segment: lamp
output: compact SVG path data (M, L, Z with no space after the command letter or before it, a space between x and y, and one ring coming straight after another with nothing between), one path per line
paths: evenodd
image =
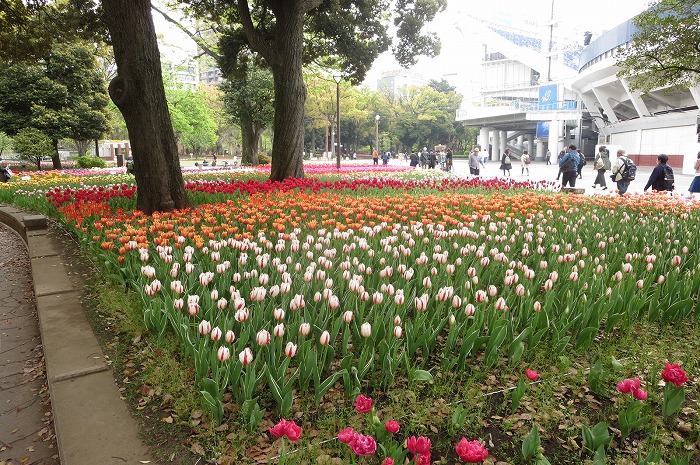
M336 117L337 127L337 143L336 162L336 166L337 170L340 170L341 158L341 146L340 123L340 83L343 77L341 74L334 74L333 78L336 83L337 87L337 93L336 97L337 103L337 109Z
M379 152L379 137L378 124L379 126L380 115L376 114L375 117L376 124L375 125L375 143L376 141L375 147L377 151L378 154Z

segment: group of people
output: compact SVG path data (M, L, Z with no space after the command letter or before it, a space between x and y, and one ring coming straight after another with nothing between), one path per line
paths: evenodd
M606 174L610 170L610 178L616 184L619 195L625 195L631 183L636 177L636 166L623 149L619 149L614 164L610 159L610 153L606 146L600 146L595 156L593 169L598 172L592 186L595 190L598 186L607 191ZM570 145L559 157L559 168L562 179L562 187L575 187L576 178L580 176L581 169L585 162L585 157L574 145ZM660 153L657 157L657 163L651 173L643 190L664 191L675 191L675 179L673 170L668 164L668 156ZM700 193L700 153L699 151L694 167L696 176L693 180L689 189L689 194Z
M423 168L434 169L436 168L439 162L442 168L448 171L451 171L453 164L453 151L448 147L444 152L440 151L428 150L427 147L423 147L422 151L419 152L412 149L410 156L410 166Z
M499 168L503 171L503 176L511 176L512 162L514 160L519 160L521 167L521 174L529 176L530 174L529 167L531 163L531 159L527 150L524 150L522 155L519 157L513 154L509 148L507 148L501 158L501 164ZM474 147L469 156L469 164L470 174L476 176L480 175L480 169L485 167L484 161L488 158L481 155L480 147Z

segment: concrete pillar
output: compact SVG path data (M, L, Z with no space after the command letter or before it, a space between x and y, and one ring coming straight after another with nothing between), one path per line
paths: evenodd
M110 160L114 160L115 158L115 151L114 144L110 143L109 148L110 146Z
M501 131L500 138L499 137L500 143L500 147L499 158L498 158L500 161L500 156L504 153L507 147L508 135L507 131Z
M500 138L501 132L497 130L493 130L492 150L490 160L500 160Z
M521 135L517 137L517 149L518 147L521 151L525 149L524 144L524 137L525 136Z
M544 143L542 139L537 139L536 148L535 160L539 161L544 159L545 153L544 147Z
M554 161L562 148L562 144L560 141L561 134L560 131L561 126L561 122L555 119L550 122L549 127L549 134L548 149L551 151L553 160Z
M480 131L478 143L481 147L481 151L485 154L489 154L488 153L490 142L490 128L486 127L481 127Z
M527 137L527 149L530 153L533 158L535 155L534 134L527 134L526 139Z

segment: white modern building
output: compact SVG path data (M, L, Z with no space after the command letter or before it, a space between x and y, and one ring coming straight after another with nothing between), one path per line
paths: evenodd
M658 89L645 93L631 91L628 81L617 77L619 69L616 65L618 52L630 42L635 31L634 21L628 20L593 41L581 54L579 74L571 82L571 87L578 93L598 130L600 143L623 147L639 165L655 166L657 154L664 153L669 156L669 164L674 167L683 167L683 172L692 173L692 166L700 147L698 141L700 130L699 122L700 88L684 89Z
M574 43L565 43L558 39L554 26L550 25L552 47L542 36L482 22L484 30L483 87L477 100L465 103L458 113L457 120L468 126L480 128L479 145L488 149L492 159L498 159L507 147L517 154L526 148L540 160L549 149L554 157L565 145L574 144L591 157L598 145L624 149L639 166L654 166L658 153L668 154L670 165L690 174L700 146L700 88L686 89L658 89L645 93L632 91L628 82L616 76L619 70L616 64L619 53L632 39L636 27L631 19L604 33L585 46Z

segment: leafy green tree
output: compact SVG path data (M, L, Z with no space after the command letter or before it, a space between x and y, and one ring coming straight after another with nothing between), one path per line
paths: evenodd
M88 147L91 140L96 140L102 137L109 127L106 107L109 101L104 76L91 49L84 45L78 44L56 44L52 49L46 65L46 76L53 80L65 86L68 92L67 99L64 107L58 109L67 127L63 128L57 128L56 135L70 138L75 141L79 156L85 156ZM49 127L54 126L52 122Z
M12 150L13 146L13 142L11 137L4 132L0 131L0 158L1 158L4 151L7 150Z
M272 124L274 115L274 90L272 73L267 69L262 68L255 64L252 60L248 60L222 84L224 110L231 118L234 123L240 126L243 150L241 164L258 165L258 149L262 132Z
M207 105L203 88L189 89L179 85L173 84L166 89L166 94L174 132L178 140L187 150L199 156L205 150L215 146L217 139L216 131L217 127L212 111Z
M700 82L700 22L698 18L700 7L700 0L655 0L648 9L634 19L634 24L638 29L629 45L620 49L620 58L617 63L620 68L619 75L628 79L634 89L649 91L656 88L673 86L692 87Z
M414 148L418 146L430 146L442 143L448 143L456 133L454 123L455 113L461 102L461 97L453 91L448 93L440 92L429 86L405 88L396 95L395 101L396 123L395 133L399 141L407 149Z
M306 92L302 71L304 63L323 62L343 71L353 83L361 82L368 69L380 53L388 49L387 20L388 0L261 0L250 1L242 0L225 3L212 0L187 0L196 13L228 28L220 45L222 53L235 58L241 49L249 49L259 54L272 71L274 78L275 101L274 132L271 179L280 180L289 177L303 177L304 107ZM421 35L422 26L445 6L445 0L399 0L396 4L395 24L398 29L399 42L394 48L394 53L402 64L409 65L413 63L417 54L435 55L439 48L434 35Z
M20 158L36 165L39 170L41 170L41 162L42 158L53 155L54 147L49 136L34 128L25 128L20 130L14 138L13 145Z

